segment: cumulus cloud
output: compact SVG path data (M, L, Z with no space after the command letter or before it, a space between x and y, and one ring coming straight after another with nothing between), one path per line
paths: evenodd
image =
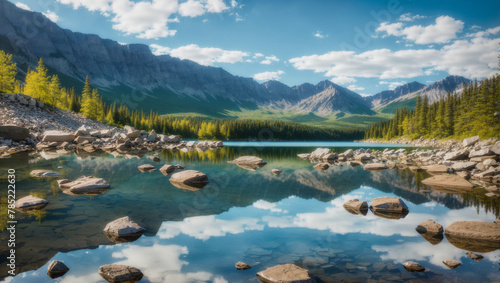
M461 21L448 16L440 16L435 20L435 24L427 25L429 26L416 25L405 27L403 23L399 22L390 24L386 23L382 23L376 30L378 32L385 32L387 35L392 36L403 37L418 44L445 43L449 42L451 40L456 38L458 33L462 31L464 23Z
M353 84L348 86L347 85L347 89L351 90L352 91L356 91L362 90L366 89L363 87L359 87Z
M260 81L279 80L281 79L280 75L284 74L284 71L278 70L279 71L272 72L268 71L260 73L254 74L253 77L256 80Z
M273 62L277 62L281 61L275 56L274 55L270 56L266 56L264 60L259 63L261 64L269 65Z
M203 15L207 13L220 13L230 9L222 0L188 0L179 4L177 0L154 0L150 1L114 0L96 0L92 1L78 0L57 0L58 2L68 5L72 5L75 10L82 7L90 11L97 11L107 17L111 17L111 21L114 23L113 28L128 35L135 35L139 38L151 39L172 36L176 34L176 30L169 29L168 23L173 22L171 18L178 14L185 17L195 17Z
M19 2L15 3L15 5L19 8L29 11L32 11L29 6L23 3Z
M484 31L480 31L475 33L470 33L465 36L470 37L483 37L498 34L500 31L500 26L496 26L498 27L488 29Z
M211 47L200 47L196 44L192 44L175 48L173 49L156 44L152 44L150 45L155 55L164 55L169 54L170 56L182 59L187 59L196 62L201 65L210 66L217 62L218 63L234 63L241 62L245 61L245 57L250 56L246 52L234 50L224 50L219 48Z
M346 84L353 83L357 81L355 78L343 76L340 76L329 79L334 83L343 85Z
M276 212L278 213L283 212L288 213L288 211L287 210L283 210L279 208L275 207L277 206L276 203L271 203L267 201L263 200L257 200L253 205L254 207L259 209L268 210L272 212Z
M419 19L426 18L425 16L419 15L413 15L410 13L404 13L406 14L402 14L399 18L399 22L400 21L410 22Z
M325 37L325 35L324 35L319 31L318 31L314 33L313 36L318 38L322 38L321 39Z
M385 79L408 78L432 74L433 71L444 71L450 74L473 78L487 77L495 74L497 67L497 58L499 50L498 39L493 39L482 37L477 37L469 39L457 40L450 44L444 46L440 49L429 48L423 49L411 49L394 51L387 49L377 49L359 53L352 51L333 51L319 55L312 55L293 58L289 60L295 69L302 70L311 70L317 73L323 73L328 77L356 77Z
M48 10L46 10L48 11L41 13L45 16L50 20L55 23L57 23L60 19L60 18L55 12Z

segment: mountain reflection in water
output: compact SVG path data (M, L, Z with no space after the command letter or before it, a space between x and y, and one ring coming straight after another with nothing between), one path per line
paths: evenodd
M255 273L275 264L294 263L307 268L317 276L339 280L347 278L364 281L368 279L403 280L418 278L425 280L440 280L447 278L460 282L500 280L498 270L499 250L484 253L485 259L479 263L467 258L464 251L450 244L446 238L434 246L414 230L418 223L431 218L445 227L455 221L464 220L493 221L499 216L499 200L487 198L479 191L461 194L449 194L432 190L420 183L428 175L398 168L379 172L366 171L361 167L334 165L326 171L314 170L310 162L296 157L298 153L311 152L314 148L280 147L272 148L226 147L216 150L182 152L165 150L160 153L161 162L155 164L146 155L139 158L116 157L105 153L82 158L69 154L46 160L42 156L16 157L17 195L37 194L50 202L46 208L34 214L17 213L18 271L23 273L15 277L11 282L52 282L45 272L51 259L63 261L70 269L60 282L102 282L97 272L100 265L111 263L125 263L141 269L145 275L144 282L244 282L255 279ZM83 175L95 175L108 181L112 187L102 194L74 196L63 194L52 181L29 179L29 171L42 168L61 172L64 178L75 179ZM392 220L378 217L369 211L366 216L349 214L342 206L346 200L358 198L369 202L377 196L400 196L409 206L410 212L404 219ZM142 174L136 168L143 164L152 164L158 168L165 164L177 164L206 173L211 183L199 190L192 191L176 188L158 171ZM115 245L101 231L107 223L123 216L129 216L146 229L146 234L134 242ZM227 162L243 155L256 155L268 162L266 166L249 171ZM421 274L407 273L400 264L407 260L417 261L432 271ZM463 266L451 271L440 262L445 259L461 261ZM5 196L2 191L2 238L6 237ZM236 271L233 264L243 261L253 266L249 271ZM282 170L281 176L270 173L273 167ZM6 275L6 267L2 264L0 271ZM0 168L9 163L0 159ZM1 246L2 255L8 252Z

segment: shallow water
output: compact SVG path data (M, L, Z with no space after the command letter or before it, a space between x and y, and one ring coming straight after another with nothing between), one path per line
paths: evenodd
M9 282L53 282L45 273L51 260L62 260L71 270L57 281L62 282L106 282L96 273L100 265L114 263L128 264L141 269L145 276L143 282L257 282L255 272L278 264L293 263L306 268L325 282L348 279L364 282L369 279L401 282L417 279L439 282L483 282L500 281L499 250L481 253L485 258L479 263L465 256L465 251L455 246L445 238L438 244L432 245L414 230L418 223L431 218L445 227L455 221L466 220L493 221L499 218L499 200L484 198L482 193L450 194L433 190L419 183L429 175L398 169L375 172L365 171L362 167L334 166L324 172L313 169L311 162L295 157L299 153L311 152L317 146L335 147L338 153L348 148L367 147L356 143L348 144L288 143L288 148L282 143L261 146L245 143L228 143L228 147L217 150L181 152L164 151L160 154L161 162L155 164L146 156L139 158L114 157L105 153L95 156L82 157L52 153L30 156L20 154L0 162L2 184L8 168L16 168L18 199L30 193L47 199L50 203L46 208L35 213L17 213L17 276L3 279ZM35 180L29 177L29 171L43 168L61 172L64 178L74 179L86 174L104 178L112 185L104 194L73 196L61 193L54 180ZM346 200L357 198L368 201L380 196L401 196L411 211L405 218L396 220L377 217L369 211L366 216L349 214L342 206ZM145 163L158 165L177 164L206 173L211 183L199 190L192 191L175 188L161 172L141 173L136 167ZM107 223L123 216L129 216L146 229L146 233L134 243L114 244L101 232ZM257 155L269 163L254 172L226 162L242 155ZM428 269L423 273L408 273L401 264L408 260L415 260ZM2 190L2 240L6 239L5 192ZM454 259L463 264L452 271L441 263L446 259ZM233 266L240 260L253 266L250 270L238 271ZM6 242L2 241L1 254L2 263L7 254ZM284 172L276 177L270 172L274 167ZM6 274L6 264L0 264L0 274Z

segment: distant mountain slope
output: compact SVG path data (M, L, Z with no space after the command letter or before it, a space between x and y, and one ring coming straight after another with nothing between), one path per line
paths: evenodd
M377 108L383 105L386 105L396 99L400 97L408 94L413 93L425 87L425 85L415 81L410 83L398 87L393 90L389 90L383 91L372 96L364 97L365 101L369 103L372 108Z
M235 76L221 68L203 66L189 60L181 60L167 55L154 56L147 45L139 44L124 45L112 40L103 39L96 35L80 33L61 28L40 13L23 10L6 0L0 0L0 49L13 54L14 61L18 64L21 76L30 67L35 68L39 58L43 58L51 73L59 75L64 86L69 87L76 86L78 92L86 76L90 77L93 86L98 88L103 95L106 102L123 102L133 109L155 110L162 114L195 112L212 116L222 117L227 113L233 111L258 109L265 107L287 111L311 112L313 117L342 113L351 114L372 115L376 112L369 109L381 108L395 102L408 100L420 93L426 93L433 100L449 91L456 91L467 79L460 77L452 77L428 86L415 82L364 99L358 94L328 81L323 81L315 85L307 83L291 87L276 81L271 81L261 84L250 78Z

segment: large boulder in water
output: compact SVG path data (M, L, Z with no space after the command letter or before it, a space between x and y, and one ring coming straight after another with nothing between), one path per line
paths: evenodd
M164 165L159 169L161 173L165 175L165 176L169 175L175 171L176 169L176 167L175 166L166 164L167 165Z
M32 170L30 173L31 176L37 178L46 178L59 177L62 175L59 173L54 171L48 170L38 169L36 170Z
M311 153L309 158L312 159L324 159L324 157L329 156L329 155L331 152L331 150L327 148L318 148Z
M107 238L113 242L118 243L131 242L136 240L144 234L145 229L132 220L130 217L126 216L115 220L107 224L103 231Z
M175 173L171 176L170 181L173 185L180 188L189 190L194 189L198 189L202 188L209 183L207 175L199 171L193 170L186 170L181 172Z
M253 156L243 156L228 162L229 163L235 164L244 169L254 171L258 168L261 168L267 164L266 162L265 162L260 158Z
M434 245L439 244L442 240L444 238L443 233L443 226L430 219L429 220L419 223L417 227L416 226L416 231L425 239L430 243Z
M349 200L344 203L343 206L346 211L352 214L359 215L367 215L368 205L366 201L361 201L358 199L352 199L354 200Z
M20 141L24 140L29 137L29 130L26 128L13 125L1 125L0 128L0 137L1 137L15 141Z
M44 208L49 203L47 200L43 199L30 195L29 195L16 200L15 204L15 208L20 211L24 212L32 210L38 210Z
M99 268L99 273L106 281L114 283L123 282L131 283L139 281L143 278L143 273L137 268L125 265L113 264L104 265Z
M490 252L500 248L500 223L495 223L475 221L457 221L445 228L445 234L449 242L459 248L476 252Z
M91 176L87 177L83 176L74 181L66 180L61 180L57 183L59 183L59 187L64 193L72 195L78 195L87 194L94 195L101 194L110 188L109 183L102 178L93 177Z
M370 205L370 208L375 215L381 217L391 219L397 219L404 218L409 212L408 208L402 199L395 197L379 197L374 199Z
M317 282L311 275L308 270L302 268L294 264L285 264L272 267L257 273L256 275L260 282L265 283L315 283Z
M64 263L60 261L59 261L56 260L52 261L48 267L47 271L47 275L53 279L57 278L62 276L69 271L69 269Z
M384 164L382 163L369 163L371 164L366 164L364 167L365 170L375 171L379 171L384 170L389 168Z
M473 185L463 178L457 175L451 174L443 174L441 175L437 175L426 179L422 181L422 183L433 188L441 191L443 190L447 190L451 192L463 192L470 191L473 187Z
M138 166L138 168L142 173L156 170L155 166L154 166L150 164L145 164Z

